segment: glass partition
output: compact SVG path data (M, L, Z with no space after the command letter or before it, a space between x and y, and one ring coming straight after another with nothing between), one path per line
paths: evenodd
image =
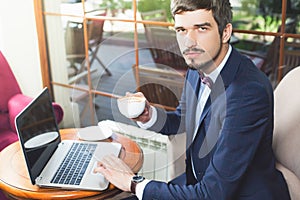
M182 88L181 81L187 68L177 44L175 33L172 28L173 20L170 11L170 0L87 0L83 1L77 0L39 0L34 2L43 19L37 24L41 33L46 33L39 35L43 44L40 51L45 57L41 67L45 69L50 69L50 74L47 74L49 86L53 88L55 101L63 105L66 116L64 127L80 127L97 124L100 120L109 119L129 123L118 111L116 104L117 98L124 95L127 91L131 92L142 91L152 87L153 94L157 91L168 91L169 95L162 96L157 93L163 100L151 99L151 103L158 105L169 110L174 109L178 103L178 92ZM234 32L230 42L235 47L243 54L251 58L257 67L267 74L275 87L284 75L291 69L300 64L299 59L300 19L300 3L296 0L231 0L233 11L233 22ZM164 103L165 99L175 99L174 103L170 104ZM180 82L178 86L171 81ZM171 88L170 83L177 86ZM148 81L149 77L156 78ZM150 83L155 81L156 86Z

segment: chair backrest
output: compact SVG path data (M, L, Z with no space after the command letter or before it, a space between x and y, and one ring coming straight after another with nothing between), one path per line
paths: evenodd
M166 12L164 9L160 9L158 10L154 10L146 12L140 12L142 20L149 21L165 22L167 21ZM144 25L146 37L148 41L151 46L155 47L156 43L155 42L156 39L152 32L153 32L152 29L156 29L158 28L156 25L148 24L145 23ZM168 29L165 27L161 27L161 29Z
M178 104L180 99L183 87L184 81L184 76L178 72L174 70L166 69L161 69L153 67L138 66L138 70L136 66L133 66L133 70L135 77L138 73L139 76L138 91L142 92L148 100L151 103L163 105L167 110L171 110L175 108ZM137 81L137 77L136 78Z
M287 181L290 193L293 199L300 199L300 158L299 154L300 138L300 93L298 92L300 83L300 66L290 71L281 81L278 85L274 92L274 128L273 149L276 157L279 163L279 168L283 173Z
M261 68L261 69L265 74L269 76L271 81L274 82L276 82L277 81L278 69L283 66L279 66L279 59L280 41L280 37L275 37L270 46L266 55L265 60ZM289 20L285 25L285 32L288 33L296 33L297 20ZM281 26L279 26L277 32L280 32L281 30Z
M1 96L0 101L0 128L7 129L11 129L11 131L16 132L14 121L15 117L33 98L23 95L18 83L7 61L0 50L0 92ZM56 103L53 103L54 110L57 118L56 117L58 124L62 121L64 113L62 107Z
M82 23L75 22L71 21L68 21L67 24L66 28L65 37L66 51L67 59L71 61L71 62L80 63L85 59L85 51L84 42L83 27Z
M282 76L284 76L291 70L296 67L300 65L300 40L298 41L296 40L292 42L285 42L284 60L284 65L280 68L282 68Z
M82 63L85 58L84 35L83 30L83 26L82 22L72 21L68 21L67 23L65 35L66 51L68 61L69 60L78 63ZM100 19L95 19L91 20L87 20L88 38L89 42L89 47L93 47L96 45L100 44L103 38L103 32L104 20ZM89 12L88 15L95 16L106 16L107 13L106 10L95 10L97 11Z
M104 20L102 19L95 19L87 21L89 22L88 26L89 24L88 28L89 34L88 33L89 41L89 47L93 47L100 44L101 43L103 38L103 34ZM107 15L107 11L105 10L97 10L99 11L94 11L89 13L90 15L97 16L105 16Z
M149 47L148 47L150 51L155 62L156 63L174 68L174 69L185 70L187 69L187 65L184 59L181 54L177 41L175 31L171 30L167 27L158 27L154 25L150 24L144 24L145 32ZM141 18L146 21L158 21L165 22L167 21L166 12L164 9L159 10L155 10L147 12L141 12Z
M3 113L7 112L8 105L7 104L9 99L16 94L21 93L21 90L13 73L6 59L0 50L0 92L1 96L0 101L0 113Z

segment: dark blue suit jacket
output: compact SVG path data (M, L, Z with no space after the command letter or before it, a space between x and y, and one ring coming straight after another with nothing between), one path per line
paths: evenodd
M198 89L201 82L196 71L188 70L186 77L185 85L179 106L175 112L165 112L159 109L157 122L151 129L168 135L186 132L187 136L186 167L186 184L181 185L156 181L150 181L145 187L143 199L198 199L231 200L240 199L263 200L283 200L290 199L286 183L281 173L275 167L275 160L272 150L273 118L273 90L266 76L247 58L241 55L233 48L230 56L212 88L211 93L202 113L196 137L192 140L195 124L195 115ZM191 160L193 160L196 178L193 174Z

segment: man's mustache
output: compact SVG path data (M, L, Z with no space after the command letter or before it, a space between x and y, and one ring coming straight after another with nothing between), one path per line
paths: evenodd
M190 49L186 49L183 51L183 55L187 54L191 52L195 53L200 52L198 53L202 53L206 52L202 49L196 48L188 48Z

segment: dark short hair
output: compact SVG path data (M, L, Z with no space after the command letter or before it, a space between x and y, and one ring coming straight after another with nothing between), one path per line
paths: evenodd
M230 3L229 0L172 0L171 3L171 11L174 18L175 14L180 14L181 12L190 11L194 11L200 9L211 10L214 18L217 24L218 24L218 29L221 36L223 32L223 31L228 23L231 23L232 19L232 8Z

